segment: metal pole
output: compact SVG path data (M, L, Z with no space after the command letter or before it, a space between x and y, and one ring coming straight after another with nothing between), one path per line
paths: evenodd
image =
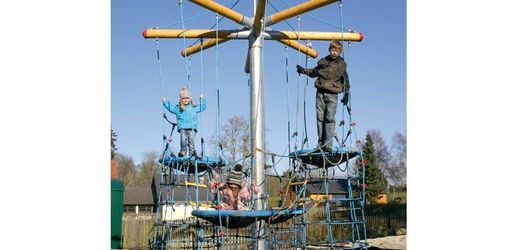
M251 149L253 153L252 168L252 180L260 191L254 196L254 210L265 210L264 201L261 197L265 196L265 185L263 185L265 178L264 174L265 162L265 133L264 129L265 125L264 116L263 89L262 49L262 38L260 30L254 29L251 37L250 38L250 50L249 54L250 62L250 76L251 80L250 91L250 100L251 144ZM252 232L257 238L256 244L253 247L254 250L260 250L265 249L265 228L266 226L264 221L260 221L252 228L256 231Z

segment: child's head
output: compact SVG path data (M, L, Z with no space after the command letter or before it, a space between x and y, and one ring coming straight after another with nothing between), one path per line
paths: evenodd
M343 47L341 43L337 40L332 40L329 46L330 58L331 56L334 60L335 59L339 56L342 51Z
M188 105L191 101L191 100L187 86L183 86L180 91L179 95L180 99L179 104L180 102L180 107L181 111L184 111L187 104Z
M236 171L236 169L231 171L227 178L227 180L226 182L230 189L235 192L240 190L242 185L243 173L240 171Z
M242 187L238 185L233 183L228 183L228 187L231 189L233 193L239 193L239 192L241 188Z
M190 101L189 91L188 90L186 86L183 86L185 87L181 88L179 96L180 98L180 102L185 105L187 105Z

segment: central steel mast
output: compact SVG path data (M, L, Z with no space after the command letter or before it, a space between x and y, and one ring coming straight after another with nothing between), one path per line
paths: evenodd
M252 182L258 187L259 191L254 197L254 210L266 210L264 197L266 192L264 183L265 179L264 171L265 167L265 126L263 88L263 64L262 60L263 50L263 35L261 31L262 21L265 14L266 0L259 0L256 7L251 32L249 39L250 99L251 141L252 163L251 170ZM264 220L254 224L252 233L253 237L257 239L253 247L254 250L260 250L265 249L266 226Z

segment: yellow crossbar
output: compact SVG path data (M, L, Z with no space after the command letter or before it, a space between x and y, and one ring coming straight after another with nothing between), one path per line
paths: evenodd
M207 185L194 183L190 182L187 182L186 180L185 185L188 186L192 186L204 188L208 188Z
M181 55L182 57L186 56L184 55L189 56L198 52L200 52L202 46L202 50L204 50L211 47L216 45L216 41L218 44L218 45L227 41L232 40L229 38L222 38L216 39L214 38L212 39L205 40L202 44L199 43L185 49L187 50L183 51L185 50L181 50Z
M297 16L306 12L308 12L326 5L336 2L336 0L310 0L308 1L300 4L279 12L271 15L269 18L270 22L265 25L269 26L285 20L295 16Z
M213 208L214 208L214 206L210 204L204 203L198 203L198 206L202 207ZM190 205L193 206L197 206L197 203L195 202L190 202Z
M293 182L288 184L292 186L293 185L302 185L306 183L306 181L303 181L299 182Z

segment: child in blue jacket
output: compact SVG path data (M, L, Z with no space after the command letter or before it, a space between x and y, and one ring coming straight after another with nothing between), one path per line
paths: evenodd
M200 100L198 106L195 101L190 98L189 92L186 86L180 90L180 101L177 105L173 105L167 100L163 96L161 99L163 106L171 113L176 114L177 124L177 130L180 134L180 151L178 154L179 157L182 157L186 155L189 148L189 155L191 156L196 155L194 144L194 138L197 131L197 113L204 111L206 108L206 102L202 93L200 96Z

